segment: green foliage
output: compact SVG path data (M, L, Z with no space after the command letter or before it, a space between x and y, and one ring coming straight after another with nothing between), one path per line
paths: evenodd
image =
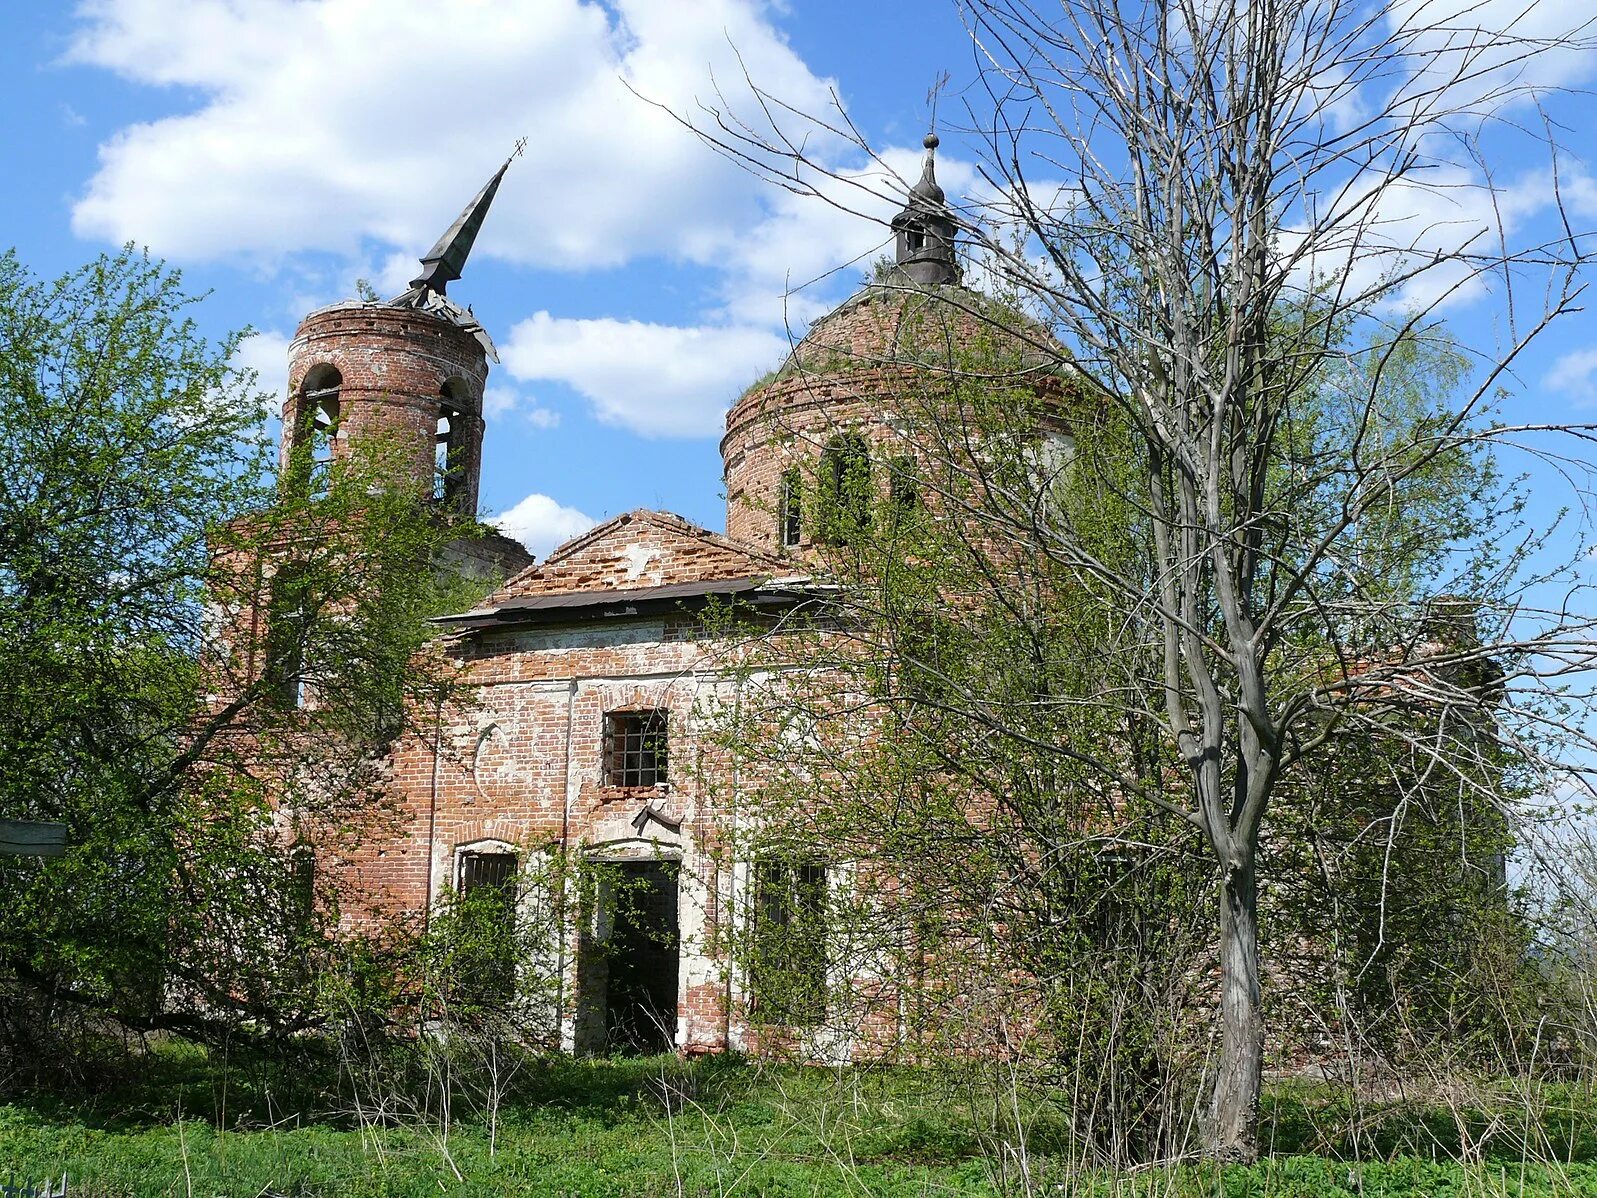
M177 276L129 249L47 283L33 277L10 252L0 257L0 467L0 809L6 816L67 821L73 849L57 862L0 858L0 1009L0 1040L12 1040L41 1004L60 1003L59 991L97 1003L117 994L125 1007L150 1016L161 995L158 967L173 931L168 900L177 861L173 829L194 811L195 798L184 789L185 742L199 696L208 528L247 510L265 495L261 402L251 376L229 364L240 337L213 346L198 334ZM201 826L202 857L227 833ZM38 989L21 992L18 978L31 978Z
M1068 1097L1073 1135L1116 1161L1184 1151L1200 1121L1216 876L1210 847L1180 814L1190 802L1165 720L1163 630L1146 596L1157 589L1144 444L1122 407L1092 392L1069 368L1041 369L1023 319L995 308L986 333L942 340L943 360L902 383L892 417L850 475L837 469L848 428L812 438L818 455L804 481L804 515L821 575L840 588L813 601L805 618L741 629L754 645L735 711L720 713L719 738L740 763L740 796L756 808L735 851L750 862L803 845L845 882L829 895L823 939L831 978L823 1029L791 1038L800 1053L842 1035L920 1061L999 1055ZM1319 1052L1357 1042L1361 1062L1403 1060L1446 1043L1451 1064L1472 1070L1510 1059L1537 987L1523 963L1527 937L1501 878L1518 767L1490 726L1491 663L1468 660L1455 675L1478 719L1378 702L1304 722L1327 746L1282 781L1278 828L1267 839L1265 986L1282 1048ZM1457 447L1409 469L1401 453L1434 437L1463 359L1437 329L1390 347L1346 352L1291 406L1267 487L1272 549L1258 581L1262 595L1284 585L1294 557L1337 520L1336 489L1373 454L1391 465L1389 505L1359 522L1354 560L1327 567L1271 664L1270 684L1289 694L1468 631L1439 623L1433 598L1444 586L1485 584L1485 530L1510 509L1488 456ZM758 909L731 950L752 981L782 975L758 936ZM937 316L909 306L899 337L912 348L936 342ZM1348 388L1381 377L1374 407L1351 409ZM1359 615L1328 631L1317 603ZM1218 612L1200 611L1197 631L1219 636ZM912 479L916 503L894 497L893 479ZM902 984L895 1000L870 983L880 977ZM786 979L796 1006L807 1007L799 979ZM842 502L848 477L867 503Z
M856 434L844 433L832 439L823 450L817 476L809 493L807 505L816 538L835 545L857 543L869 537L877 499L873 486L871 454L865 440Z
M574 873L580 923L577 1020L587 1025L583 1038L589 1051L602 1047L611 1052L654 1052L671 1043L677 1017L679 943L676 913L679 863L665 860L640 860L631 862L582 861Z
M9 252L0 257L0 524L0 721L0 786L7 815L45 817L71 803L82 789L124 784L122 763L188 717L203 634L198 617L207 568L206 535L212 523L239 515L261 501L266 448L258 432L265 413L250 376L229 364L240 337L212 346L196 332L178 276L127 249L49 283L36 279ZM165 781L158 775L136 780L146 788Z
M473 531L441 520L416 496L394 487L393 450L372 444L338 462L315 496L274 487L254 376L231 365L240 337L209 343L197 333L178 275L128 249L48 283L32 277L11 253L0 258L0 474L0 813L67 823L71 849L59 859L0 858L0 1068L93 1070L92 1048L104 1023L135 1031L166 1031L213 1040L235 1035L289 1036L325 1018L319 989L352 965L353 949L333 936L339 910L329 871L309 868L310 851L324 864L385 816L385 782L377 754L456 689L448 662L420 650L431 635L426 617L468 602L472 592L438 565L445 545Z
M1418 715L1402 736L1380 737L1361 730L1338 736L1312 769L1300 770L1284 783L1275 829L1262 850L1274 882L1262 904L1266 934L1280 947L1274 959L1291 984L1276 1015L1284 1043L1300 1047L1326 1037L1357 1044L1359 1053L1390 1060L1441 1057L1457 1068L1490 1072L1528 1067L1546 985L1531 959L1531 931L1508 884L1504 866L1514 842L1505 814L1482 796L1497 793L1505 806L1513 799L1512 762L1492 745L1483 753L1476 729L1447 730ZM1435 770L1436 743L1452 734L1470 742L1448 752L1457 772ZM1432 740L1423 750L1409 743L1418 734Z
M847 429L825 440L805 486L804 515L826 574L844 586L811 623L787 622L754 653L737 712L725 714L719 732L740 761L741 785L759 810L735 851L753 863L749 918L732 935L731 952L751 981L754 1022L779 1025L769 1042L807 1052L835 1037L856 1038L919 1061L1016 1053L1070 1095L1086 1137L1121 1155L1154 1153L1176 1133L1190 1089L1179 1080L1192 969L1204 950L1194 924L1209 876L1189 837L1134 793L1139 771L1156 797L1162 784L1146 753L1125 761L1102 752L1133 731L1104 690L1106 677L1133 677L1139 662L1110 594L1023 538L989 534L978 513L1002 510L1032 522L1069 521L1092 535L1104 560L1132 560L1134 531L1125 517L1126 438L1091 405L1037 369L1035 350L996 320L986 332L965 340L953 366L905 383L894 403L901 437L870 445ZM774 927L761 875L812 861L829 868L828 899L793 931ZM930 341L936 314L907 312L904 341ZM882 1046L883 1025L902 1029Z
M837 928L841 913L829 899L826 867L811 854L778 854L767 847L751 866L752 909L745 927L734 932L736 954L747 970L751 998L749 1015L760 1025L811 1027L824 1022L827 1007L828 941Z
M558 950L563 941L567 893L575 893L574 864L561 853L516 853L514 872L464 892L451 886L429 914L426 932L414 953L419 991L414 1000L423 1021L546 1048L559 1048L558 1001L561 985Z
M514 1194L1008 1194L1041 1191L1119 1198L1211 1198L1215 1195L1516 1196L1590 1193L1597 1184L1590 1094L1554 1092L1540 1124L1515 1119L1511 1095L1488 1096L1466 1114L1466 1134L1486 1137L1484 1155L1462 1165L1456 1113L1442 1105L1354 1108L1305 1086L1268 1093L1262 1135L1280 1154L1249 1168L1168 1164L1121 1172L1072 1157L1046 1096L1025 1094L1005 1113L933 1075L915 1071L782 1069L724 1059L684 1062L675 1058L532 1062L519 1077L495 1125L482 1115L461 1115L447 1126L391 1116L408 1107L396 1092L367 1095L368 1107L340 1082L335 1060L307 1055L295 1061L163 1049L126 1090L94 1103L39 1100L0 1107L0 1155L20 1180L67 1172L74 1191L111 1197L194 1193L331 1195Z

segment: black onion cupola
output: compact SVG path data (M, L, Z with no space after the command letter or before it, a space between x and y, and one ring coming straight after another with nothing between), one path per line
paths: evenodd
M960 283L960 272L954 256L954 241L957 226L947 207L945 193L935 179L935 152L940 139L933 133L924 138L926 153L921 177L908 194L906 205L893 219L891 226L895 234L895 259L898 269L914 283L923 286L953 285Z

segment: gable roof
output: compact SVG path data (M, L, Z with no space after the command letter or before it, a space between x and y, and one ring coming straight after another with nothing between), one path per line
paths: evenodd
M543 561L517 573L474 610L441 619L441 623L456 624L513 618L552 617L557 613L593 608L616 614L634 613L640 600L649 606L718 594L733 595L760 589L769 579L796 581L792 562L704 529L672 513L638 509L615 517L562 544Z

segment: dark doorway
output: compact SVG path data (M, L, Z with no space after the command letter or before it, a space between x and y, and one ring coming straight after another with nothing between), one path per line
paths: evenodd
M608 979L606 998L606 1028L610 1050L641 1052L668 1051L674 1044L677 1022L679 954L678 903L678 865L673 862L627 862L614 865L611 933L607 947Z

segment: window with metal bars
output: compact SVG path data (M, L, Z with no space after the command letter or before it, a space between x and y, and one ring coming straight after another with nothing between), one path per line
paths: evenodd
M614 787L644 787L660 785L668 782L668 712L660 709L606 713L605 717L603 754L605 784Z
M514 880L516 869L516 856L512 853L496 851L492 852L468 852L461 855L459 889L462 895L469 895L481 888L492 888L500 892L507 892L510 903L514 902Z

